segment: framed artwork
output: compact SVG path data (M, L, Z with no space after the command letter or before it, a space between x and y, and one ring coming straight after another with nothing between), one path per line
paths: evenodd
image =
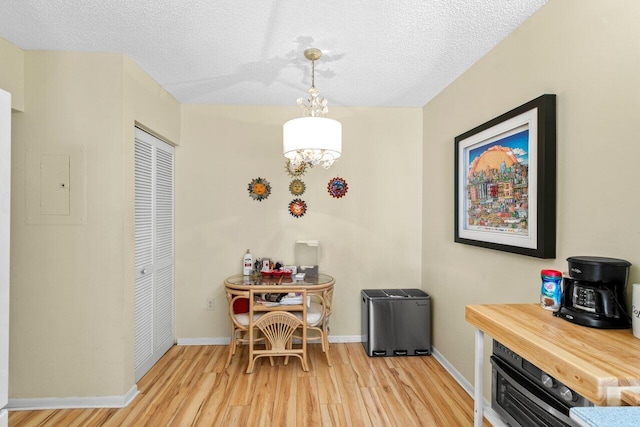
M456 137L455 142L455 242L541 258L555 258L556 234L556 96L552 94L545 94Z

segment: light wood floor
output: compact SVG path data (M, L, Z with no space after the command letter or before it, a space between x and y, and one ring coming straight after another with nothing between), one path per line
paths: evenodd
M331 344L333 366L329 368L318 343L309 346L309 372L303 372L298 359L292 358L286 367L280 358L276 358L276 366L270 367L268 359L259 359L253 374L244 374L247 364L247 346L239 348L229 368L224 370L227 346L174 346L138 384L139 394L126 409L90 409L23 411L9 412L9 426L246 426L439 426L473 426L473 400L432 356L369 358L360 343ZM490 426L485 418L484 426Z

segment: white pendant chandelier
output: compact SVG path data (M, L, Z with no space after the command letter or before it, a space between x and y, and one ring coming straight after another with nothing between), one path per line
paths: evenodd
M322 116L328 112L327 102L326 98L318 98L318 91L315 87L315 61L321 57L322 53L319 49L311 48L304 51L305 57L312 62L312 84L308 91L310 97L306 101L301 97L296 102L304 109L304 117L288 120L283 126L283 153L295 169L302 164L311 167L320 164L327 170L341 155L342 147L342 127L340 122Z

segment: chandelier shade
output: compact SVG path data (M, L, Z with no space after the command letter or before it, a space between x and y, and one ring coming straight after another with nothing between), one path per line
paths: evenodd
M320 164L325 168L329 168L341 155L342 149L342 124L335 120L322 117L328 110L326 99L318 97L318 92L315 86L315 60L319 59L322 53L319 49L311 48L305 51L305 57L312 62L312 85L308 91L310 98L306 100L299 98L297 102L303 109L305 116L287 121L283 126L283 155L296 167L304 163L311 167Z
M286 121L283 126L283 152L285 157L295 163L304 162L314 164L322 164L331 163L341 156L342 148L342 126L340 122L332 119L321 117L302 117Z

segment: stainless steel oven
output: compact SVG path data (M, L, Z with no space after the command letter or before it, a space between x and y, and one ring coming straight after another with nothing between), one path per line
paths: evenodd
M578 425L569 417L569 412L572 407L593 406L591 402L541 370L494 339L493 346L493 353L491 357L492 371L492 409L501 416L505 423L512 427L520 426L525 427L539 427L546 426L555 427L574 426Z

